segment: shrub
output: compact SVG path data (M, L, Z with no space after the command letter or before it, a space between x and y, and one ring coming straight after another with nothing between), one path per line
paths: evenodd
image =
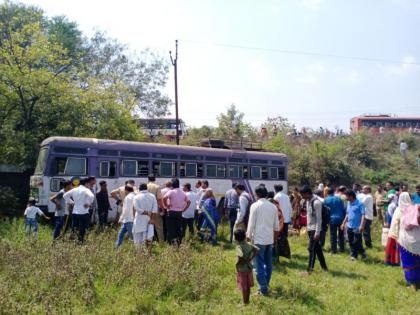
M17 196L15 192L9 187L0 186L0 215L5 216L14 216L18 215L19 209L18 210L19 201Z

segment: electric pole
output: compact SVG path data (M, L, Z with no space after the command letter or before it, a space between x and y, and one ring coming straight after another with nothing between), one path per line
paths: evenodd
M175 104L176 124L176 144L179 145L179 120L178 101L178 93L177 74L177 70L178 50L178 40L175 40L175 46L176 44L175 51L175 58L172 57L172 53L171 51L169 52L172 64L174 67L174 76L175 94Z

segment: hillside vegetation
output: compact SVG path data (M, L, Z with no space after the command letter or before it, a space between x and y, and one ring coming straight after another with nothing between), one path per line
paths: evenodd
M330 138L316 136L310 137L291 137L280 135L271 140L266 144L266 148L278 152L286 153L289 158L289 179L290 185L299 185L305 183L315 184L320 181L326 183L350 185L355 182L374 184L383 183L388 180L413 186L419 183L420 168L417 167L416 159L420 153L420 137L406 133L388 133L380 135L362 132L357 134ZM409 145L409 154L406 160L400 155L399 144L402 139Z
M379 224L374 227L374 248L368 251L368 261L350 261L348 254L333 255L325 254L330 273L323 273L316 262L315 273L308 277L301 276L307 265L307 236L291 237L292 260L281 259L281 263L274 267L270 297L251 296L251 305L245 307L241 306L241 296L236 287L235 276L235 251L233 246L225 241L228 229L225 224L219 229L220 243L215 247L192 240L178 250L167 245L154 247L151 255L144 252L135 253L132 244L126 243L118 253L113 247L117 230L111 229L102 234L89 233L86 245L78 246L68 240L52 244L50 228L42 225L38 241L30 241L25 238L22 221L16 221L12 224L0 224L0 314L205 314L415 314L418 310L420 293L406 287L402 271L400 267L388 267L383 264L383 251L379 241Z

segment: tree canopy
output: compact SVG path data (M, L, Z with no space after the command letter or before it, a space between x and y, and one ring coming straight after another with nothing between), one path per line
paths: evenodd
M54 135L96 137L131 140L140 139L141 134L134 118L141 115L158 116L166 114L171 103L170 99L161 92L167 81L168 66L163 59L149 51L145 51L137 55L128 51L127 47L99 32L89 39L83 36L76 24L63 17L47 18L39 8L7 2L0 5L0 140L2 144L0 148L0 163L11 163L33 168L39 143L45 138Z

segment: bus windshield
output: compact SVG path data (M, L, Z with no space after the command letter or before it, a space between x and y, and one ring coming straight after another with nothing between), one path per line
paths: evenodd
M44 173L48 156L48 147L44 147L42 148L41 149L38 158L35 170L35 174L40 175Z

